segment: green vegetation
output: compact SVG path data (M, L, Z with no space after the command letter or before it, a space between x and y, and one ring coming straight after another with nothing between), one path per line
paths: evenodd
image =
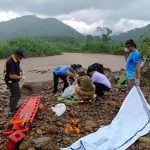
M145 60L146 58L145 67L150 67L150 38L143 38L140 42L138 47L139 47L141 53L144 58Z
M5 58L12 54L13 50L15 50L19 48L25 50L25 51L27 55L27 57L37 56L41 56L54 55L61 54L60 47L57 43L51 43L45 40L36 39L32 38L18 38L20 39L16 39L5 42L1 42L0 45L0 58Z
M16 39L3 42L0 42L0 58L5 58L12 54L13 51L19 48L25 50L27 57L40 56L44 56L57 55L62 53L60 52L80 52L99 53L103 53L118 54L122 52L121 50L120 52L121 47L117 45L115 45L109 42L104 42L100 40L94 40L90 41L89 39L84 41L79 42L78 40L71 38L68 41L64 42L52 42L46 39L34 38L18 38Z
M24 49L28 57L37 56L44 56L61 54L63 52L81 52L96 53L119 54L124 54L124 43L127 39L132 38L136 41L138 49L141 50L142 55L146 58L146 62L149 62L150 54L150 24L142 28L132 30L121 34L117 36L111 36L112 30L108 28L104 27L97 27L97 31L101 34L98 36L93 36L89 35L85 36L81 34L67 25L56 19L52 18L41 19L35 16L24 16L12 20L0 23L0 58L5 58L12 54L12 51L19 48Z

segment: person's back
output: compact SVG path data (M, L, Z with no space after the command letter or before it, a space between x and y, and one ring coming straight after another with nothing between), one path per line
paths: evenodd
M95 71L92 76L92 78L91 78L93 83L100 83L105 85L109 88L111 88L111 84L107 77L103 74L99 73L100 72Z
M54 73L57 75L67 76L67 72L70 68L70 66L65 66L63 67L59 66L54 69Z
M20 63L18 60L17 62L13 55L11 56L7 59L5 66L4 64L4 79L6 83L12 83L12 81L19 81L19 79L11 79L9 75L12 73L19 76L20 74L20 66L19 68Z

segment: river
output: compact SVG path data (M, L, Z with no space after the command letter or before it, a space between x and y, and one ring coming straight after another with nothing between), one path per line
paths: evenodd
M78 64L82 64L83 67L86 68L93 63L98 62L96 63L100 63L104 65L104 67L109 68L113 71L117 71L121 69L121 68L125 68L125 60L123 56L113 55L101 54L97 54L73 53L64 53L61 55L52 56L42 57L35 57L29 58L22 60L21 65L22 69L26 72L26 82L31 82L44 81L48 80L52 78L52 71L55 66L63 65ZM5 64L6 59L1 59L0 62L0 72L2 73L4 62ZM48 73L44 73L45 69L46 70L50 71ZM42 71L43 73L39 72Z

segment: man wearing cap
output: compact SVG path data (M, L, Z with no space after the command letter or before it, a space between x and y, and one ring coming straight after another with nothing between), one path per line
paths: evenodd
M19 49L15 51L14 54L13 54L8 58L4 67L4 78L5 82L9 88L10 90L11 95L10 98L9 106L10 108L8 116L10 117L14 117L13 116L16 112L17 105L20 98L20 94L19 81L25 77L21 75L22 70L20 68L20 61L25 57L25 53L21 50Z
M134 85L138 86L140 82L140 64L142 59L141 55L136 48L136 46L135 42L131 39L130 39L126 41L125 44L126 49L128 49L129 53L127 60L126 67L126 76L129 88L132 88L133 84Z

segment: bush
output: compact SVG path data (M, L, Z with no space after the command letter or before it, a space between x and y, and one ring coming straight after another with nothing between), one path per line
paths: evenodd
M41 56L54 55L61 54L61 51L59 47L56 43L52 43L45 40L43 40L32 38L19 38L17 39L16 39L5 42L0 43L0 58L5 58L12 54L13 50L20 48L24 50L27 56L28 57L37 56Z

